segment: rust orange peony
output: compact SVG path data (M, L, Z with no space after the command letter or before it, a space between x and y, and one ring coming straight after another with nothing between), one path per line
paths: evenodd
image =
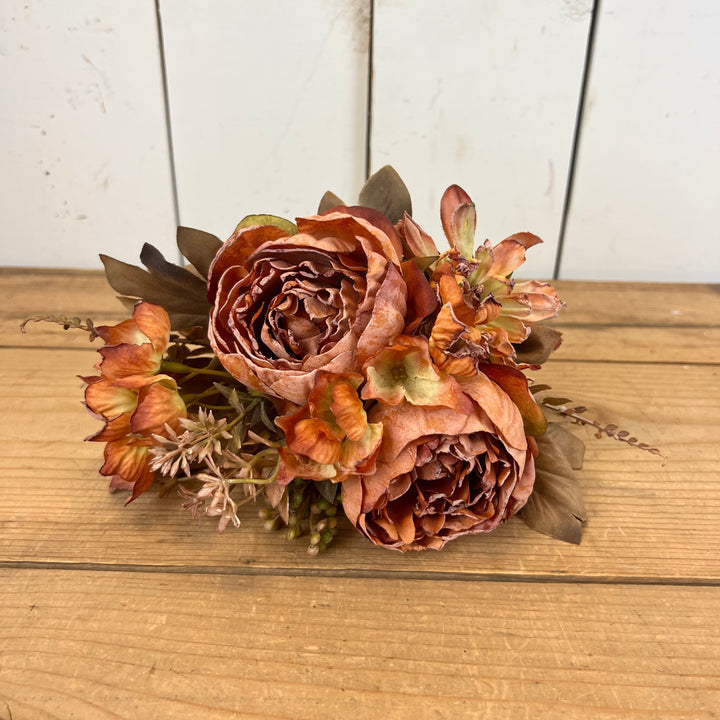
M446 542L463 535L489 532L518 511L525 504L534 486L534 441L525 438L521 415L508 395L486 376L478 376L463 386L473 406L470 413L459 412L451 407L423 407L404 402L391 406L380 403L368 414L373 422L382 423L385 430L373 474L351 476L342 483L342 506L349 520L375 544L403 551L442 548Z
M250 388L303 406L320 371L336 373L358 372L365 360L392 341L405 327L407 288L401 270L402 248L394 227L382 214L365 208L341 208L328 214L298 219L296 235L270 224L239 228L218 252L210 268L207 293L212 305L208 338L220 362L237 379Z

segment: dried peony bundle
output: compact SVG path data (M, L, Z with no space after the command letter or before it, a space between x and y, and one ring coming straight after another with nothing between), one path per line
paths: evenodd
M522 371L539 368L560 344L561 333L538 323L555 317L564 305L551 285L536 281L516 282L513 276L539 238L523 231L492 245L487 240L476 246L476 213L469 195L453 185L442 196L439 215L451 249L442 253L412 216L409 192L389 165L370 178L360 193L360 205L348 205L326 192L317 214L291 221L266 214L246 216L226 242L201 231L179 228L177 245L193 266L184 269L167 262L155 248L146 244L140 256L148 271L102 256L109 282L134 315L116 326L95 326L75 318L39 318L82 329L104 341L97 376L86 377L85 404L106 425L89 440L106 442L102 474L111 476L111 489L129 489L133 501L157 478L163 492L176 487L186 509L219 518L218 529L240 524L237 507L264 494L271 506L260 513L268 529L286 528L290 540L307 533L311 554L326 548L337 532L340 511L373 544L399 550L439 549L458 536L490 532L519 512L529 526L569 542L580 542L585 512L574 472L582 462L582 443L545 416L566 417L651 452L658 452L611 426L603 428L561 398L542 397L548 386L533 386Z

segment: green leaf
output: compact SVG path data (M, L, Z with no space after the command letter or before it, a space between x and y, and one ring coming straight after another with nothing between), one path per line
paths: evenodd
M319 204L318 210L318 214L322 214L337 206L345 206L346 204L336 195L330 191L326 191Z
M581 490L577 482L573 468L581 464L584 445L557 423L550 423L545 434L537 439L539 454L536 460L536 477L533 491L526 504L518 514L531 529L569 543L579 544L582 538L582 528L586 517L586 513Z
M402 218L404 213L412 216L412 203L408 189L394 168L390 165L386 165L371 176L367 181L360 192L359 205L371 208L383 213L392 223L396 223Z
M243 228L261 225L271 225L277 227L289 235L294 235L298 233L298 229L295 224L288 220L277 216L264 214L259 214L255 215L248 215L237 225L235 232Z
M476 212L474 203L463 203L454 211L451 221L451 242L461 255L465 258L472 259L474 255L475 233L476 225Z
M196 269L203 277L207 278L210 265L223 243L215 235L199 230L180 226L177 230L177 244L180 251L183 255Z

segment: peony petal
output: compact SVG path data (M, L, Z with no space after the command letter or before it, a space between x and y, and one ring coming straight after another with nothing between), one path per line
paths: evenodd
M407 289L399 270L391 264L387 269L387 273L376 295L375 300L368 323L357 342L357 357L358 363L361 367L367 359L392 342L397 335L401 332L405 324Z
M439 252L433 239L413 220L411 216L405 213L402 220L398 224L399 229L403 245L404 255L407 259L439 256Z
M527 379L523 373L511 367L491 364L481 364L478 369L500 386L504 392L508 395L518 408L522 416L526 435L535 436L541 435L546 431L547 421L542 410L529 390Z
M460 384L466 394L470 396L487 415L510 448L515 451L513 456L518 458L519 463L523 459L527 444L522 417L518 408L508 395L485 374L480 374L473 377L464 377L459 379ZM517 456L517 451L521 452Z
M409 335L414 333L419 327L437 308L439 304L437 297L426 277L414 261L408 260L402 264L403 279L407 287L407 307L404 332Z

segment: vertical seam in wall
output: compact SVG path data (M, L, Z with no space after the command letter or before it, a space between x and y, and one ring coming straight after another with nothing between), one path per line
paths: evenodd
M169 99L169 94L164 39L160 6L160 0L155 0L156 22L162 81L167 143L170 169L175 225L179 226L180 222L179 215L179 207L177 183L171 123ZM177 258L182 264L184 261L178 249L177 254Z
M564 202L553 273L553 279L559 278L568 220L570 214L574 185L584 114L586 98L589 91L590 75L598 20L600 12L601 0L595 0L591 16L585 55L584 66L576 117Z
M374 0L369 0L368 53L367 82L366 107L366 128L365 151L365 181L369 178L371 170L371 149L372 131L373 97L374 31Z

